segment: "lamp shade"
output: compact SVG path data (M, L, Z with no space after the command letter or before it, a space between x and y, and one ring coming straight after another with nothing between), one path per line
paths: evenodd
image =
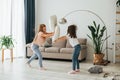
M61 18L59 21L60 24L64 24L68 22L67 21L65 18Z

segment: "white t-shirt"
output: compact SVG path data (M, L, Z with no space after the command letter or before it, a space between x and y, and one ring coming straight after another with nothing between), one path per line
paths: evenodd
M77 38L72 38L68 35L65 36L68 38L68 39L71 46L73 47L79 44L79 42Z

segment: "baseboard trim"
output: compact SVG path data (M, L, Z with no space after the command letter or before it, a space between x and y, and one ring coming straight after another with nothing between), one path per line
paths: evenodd
M13 59L20 59L25 57L21 56L19 57L13 57ZM10 60L12 58L5 58L5 60Z
M61 61L67 61L71 62L73 60L67 59L62 59L50 58L42 58L45 60L51 60L56 61L54 60ZM86 58L81 59L83 60L79 60L79 62L82 62L86 60ZM30 58L32 56L28 56L25 58ZM37 57L36 59L38 59Z

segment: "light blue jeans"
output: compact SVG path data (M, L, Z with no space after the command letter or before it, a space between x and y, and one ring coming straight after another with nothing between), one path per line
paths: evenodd
M42 62L42 57L41 53L39 49L39 46L35 44L32 43L31 48L33 52L33 54L30 59L29 59L27 63L30 64L32 60L33 60L38 57L39 62L39 66L42 67L43 67Z
M80 53L81 48L80 44L76 45L76 47L75 45L73 54L72 59L72 69L74 70L79 69L79 62L78 58Z

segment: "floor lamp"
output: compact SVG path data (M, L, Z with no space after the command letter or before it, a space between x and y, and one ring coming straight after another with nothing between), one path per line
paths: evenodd
M60 25L61 24L63 24L67 23L67 19L65 17L69 16L69 15L74 13L77 12L86 12L90 13L94 15L100 19L104 26L106 26L105 22L103 20L99 15L92 11L88 10L76 10L72 11L65 15L64 17L59 20ZM108 40L106 40L106 59L107 63L110 63L110 61L108 61ZM107 27L106 29L106 38L107 36Z

